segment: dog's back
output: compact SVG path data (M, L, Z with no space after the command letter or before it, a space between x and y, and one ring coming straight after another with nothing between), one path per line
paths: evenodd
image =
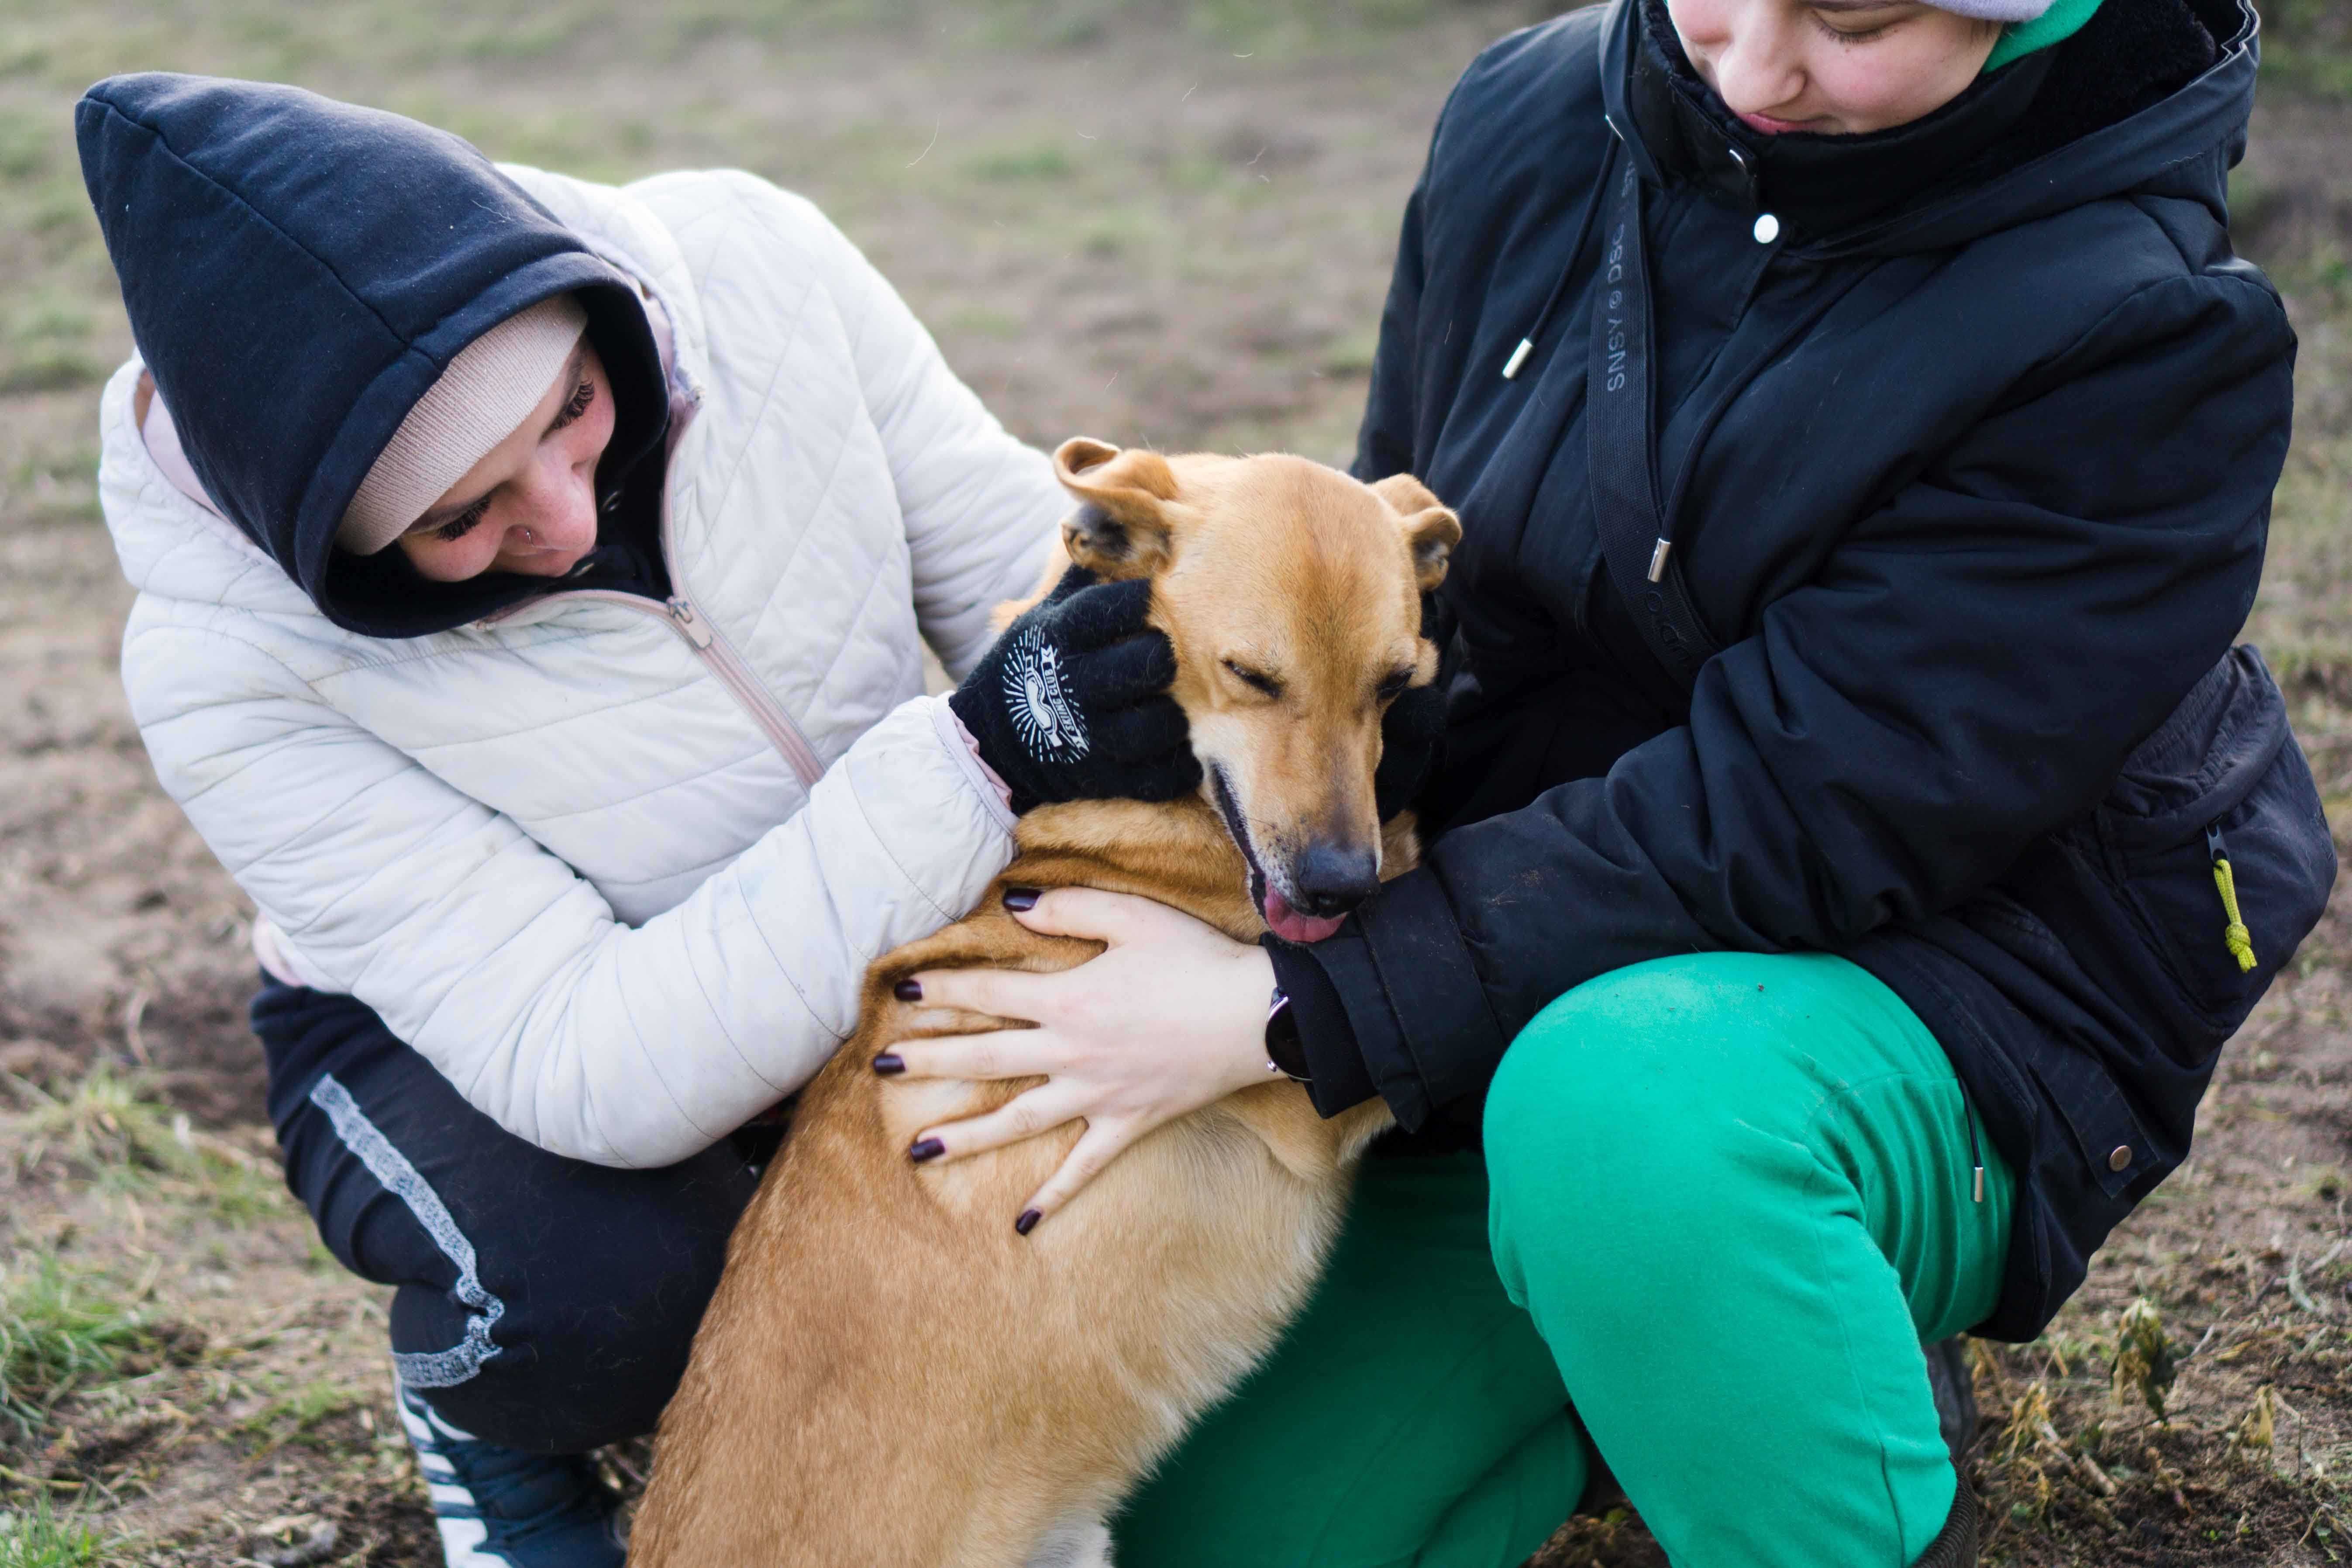
M1191 800L1164 805L1109 801L1046 807L1022 819L1020 857L968 919L880 960L867 975L858 1031L803 1093L791 1133L732 1240L728 1268L660 1433L654 1481L637 1518L630 1561L641 1568L833 1564L903 1568L1001 1568L1108 1561L1104 1520L1185 1428L1257 1363L1311 1289L1339 1222L1353 1160L1389 1118L1378 1100L1325 1122L1297 1084L1271 1081L1160 1128L1123 1153L1067 1208L1026 1238L1009 1221L1076 1142L1077 1126L960 1160L917 1167L903 1152L920 1129L994 1109L1034 1083L882 1080L868 1066L893 1040L992 1026L995 1020L925 1012L893 999L895 982L918 970L971 965L1055 971L1092 957L1097 944L1036 935L1001 910L1002 888L1084 885L1141 893L1191 912L1244 942L1262 934L1265 869L1237 845L1234 808ZM1377 831L1381 874L1400 875L1415 858L1407 819ZM1225 584L1226 611L1244 618L1291 613ZM1182 664L1191 626L1169 626ZM1412 556L1397 557L1409 591Z

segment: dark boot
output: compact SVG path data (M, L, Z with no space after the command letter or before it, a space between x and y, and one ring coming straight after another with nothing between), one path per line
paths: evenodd
M1950 1513L1943 1529L1918 1559L1913 1568L1975 1568L1979 1562L1980 1522L1979 1508L1965 1476L1959 1481Z

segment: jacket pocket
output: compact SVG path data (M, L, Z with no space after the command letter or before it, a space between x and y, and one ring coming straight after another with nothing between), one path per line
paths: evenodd
M2147 1131L2118 1089L2110 1071L2087 1056L2068 1047L2031 1059L2025 1064L2074 1139L2081 1170L2111 1199L2128 1187L2144 1193L2171 1173L2187 1151L2164 1145Z
M2157 731L2128 757L2109 795L2075 834L2134 924L2150 956L2200 1025L2174 1032L2191 1055L2218 1047L2242 1020L2324 910L2337 867L2312 774L2289 727L2284 697L2254 648L2241 646L2223 657Z

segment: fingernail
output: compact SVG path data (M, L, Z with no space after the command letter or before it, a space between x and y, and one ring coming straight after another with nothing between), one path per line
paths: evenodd
M920 1002L923 991L919 981L909 978L898 982L893 988L894 996L900 1001L909 1003Z
M1028 888L1008 888L1003 895L1003 903L1007 910L1016 912L1024 912L1033 909L1042 896L1041 890Z
M946 1151L942 1142L936 1138L926 1138L916 1142L908 1149L908 1156L914 1163L923 1163L938 1157Z
M1040 1212L1034 1209L1025 1210L1016 1220L1015 1226L1016 1234L1025 1237L1032 1231L1042 1217Z
M903 1060L897 1053L886 1052L874 1057L871 1064L873 1072L881 1076L894 1076L906 1071Z

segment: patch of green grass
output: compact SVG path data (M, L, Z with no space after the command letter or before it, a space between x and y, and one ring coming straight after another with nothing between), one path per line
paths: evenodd
M513 13L488 11L484 16L497 19L481 22L460 37L457 51L465 58L497 63L536 60L560 52L603 19L593 16L528 8Z
M2347 497L2346 478L2352 473L2352 440L2341 438L2300 442L2275 496L2263 584L2246 634L2284 679L2310 674L2336 690L2339 676L2352 671L2352 604L2347 603L2341 587L2352 575L2352 497Z
M158 1099L152 1079L101 1062L67 1093L54 1095L21 1080L13 1080L20 1097L32 1102L20 1125L20 1165L30 1170L51 1157L115 1190L160 1191L165 1196L194 1199L231 1223L246 1223L282 1210L286 1201L275 1168L220 1139L199 1131Z
M57 1514L45 1496L25 1510L0 1512L0 1568L90 1568L101 1561L100 1537L76 1516Z
M49 65L49 50L26 30L12 30L0 33L0 79L39 74Z
M1066 149L1049 144L1000 149L965 161L962 170L973 178L996 184L1061 182L1076 174L1076 166Z
M2297 323L2305 341L2297 369L2296 437L2273 500L2263 581L2244 634L2284 680L2307 682L2341 702L2352 696L2352 600L2343 590L2352 579L2352 279L2332 285L2329 269L2342 265L2337 258L2286 258L2279 272L2298 304ZM2339 730L2341 721L2331 716L2324 729Z
M100 1275L69 1270L53 1258L31 1258L21 1253L0 1278L0 1415L26 1435L41 1425L58 1400L79 1389L112 1377L125 1356L149 1347L154 1340L144 1313L115 1298L113 1285Z
M196 1159L192 1144L176 1136L163 1109L152 1097L148 1084L137 1074L123 1073L103 1060L67 1093L56 1096L23 1084L19 1089L35 1101L24 1122L22 1164L30 1169L54 1154L89 1174L104 1175L121 1173L184 1173Z
M1328 52L1342 49L1370 37L1424 26L1447 15L1479 10L1475 0L1192 0L1181 12L1191 32L1265 57L1278 58L1310 50ZM1508 15L1495 30L1537 18L1531 10ZM1571 9L1576 0L1559 0L1559 9Z
M948 317L946 324L950 331L993 338L1009 339L1018 336L1025 328L1024 321L1010 312L986 306L967 306L956 310Z
M90 347L97 322L90 310L76 297L53 289L32 290L0 319L0 394L66 390L93 384L103 378L106 368ZM0 160L5 157L5 132L0 130Z
M58 138L57 127L37 117L19 111L0 114L0 181L31 180L47 173Z
M107 367L78 348L45 342L11 354L5 368L0 368L0 395L64 391L94 384L103 379Z
M1367 324L1339 337L1324 348L1319 367L1328 374L1344 375L1368 375L1372 369L1378 344L1377 324Z
M2263 6L2263 23L2262 73L2265 82L2317 96L2352 97L2352 13L2338 0L2271 0Z
M276 1398L236 1425L237 1435L258 1441L257 1453L267 1453L292 1443L305 1441L324 1421L368 1404L366 1396L323 1377L312 1380Z
M34 490L79 482L88 483L97 466L100 455L94 444L42 444L34 445L24 458L10 468L0 480L0 486L19 490Z
M287 1212L290 1199L277 1171L262 1163L240 1165L213 1165L200 1189L201 1199L215 1215L232 1226L249 1225Z
M1142 203L1097 205L1070 215L1076 220L1064 227L1076 251L1099 262L1167 252L1180 244L1180 231L1164 213Z

